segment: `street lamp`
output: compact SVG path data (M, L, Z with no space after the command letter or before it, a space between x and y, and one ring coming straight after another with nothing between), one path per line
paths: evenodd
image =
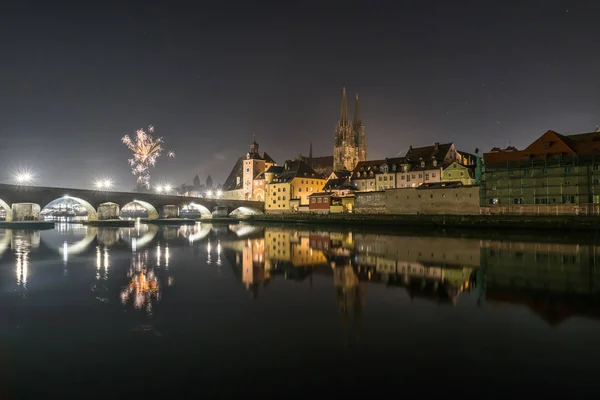
M164 191L164 187L160 185L159 185L155 187L155 191L158 193L162 193Z
M216 197L219 198L223 195L223 192L220 190L219 189L216 193Z
M213 192L209 190L206 194L208 198L212 197L213 196Z

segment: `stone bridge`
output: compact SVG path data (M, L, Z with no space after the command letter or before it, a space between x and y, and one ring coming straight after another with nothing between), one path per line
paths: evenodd
M0 207L6 211L6 220L25 220L38 219L40 211L51 202L63 198L68 198L78 203L88 211L88 220L119 218L121 208L132 203L137 203L146 210L149 219L177 217L182 206L191 206L200 212L202 218L210 218L214 215L232 214L247 215L263 214L265 203L255 201L212 199L160 194L106 191L79 189L13 185L7 184L0 184Z

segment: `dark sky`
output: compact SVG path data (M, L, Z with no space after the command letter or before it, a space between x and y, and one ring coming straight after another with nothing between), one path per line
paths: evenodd
M262 149L280 162L307 151L312 139L315 155L332 155L333 132L338 118L342 85L346 85L350 95L359 92L370 159L392 156L413 146L452 141L465 152L510 144L522 147L549 129L564 133L593 131L600 119L600 6L594 1L398 1L267 1L213 2L131 1L37 2L4 0L0 7L0 180L11 181L14 168L31 168L37 175L37 184L88 188L99 175L112 175L120 189L131 189L136 182L127 165L128 151L119 138L151 123L177 155L176 159L161 158L152 174L154 181L190 182L197 172L203 180L209 172L216 182L223 182L236 158L246 153L254 133Z

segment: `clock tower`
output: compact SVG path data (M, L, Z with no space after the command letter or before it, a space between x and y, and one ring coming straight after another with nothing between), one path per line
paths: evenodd
M253 140L250 146L250 152L246 154L246 156L243 162L243 171L242 175L244 199L249 200L254 200L254 189L253 191L254 178L266 170L266 162L259 152L259 144L255 141L255 134Z

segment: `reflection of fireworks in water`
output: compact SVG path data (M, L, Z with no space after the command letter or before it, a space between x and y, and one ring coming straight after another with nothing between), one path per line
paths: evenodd
M152 312L152 303L160 301L160 287L158 279L152 269L148 269L147 264L148 255L146 251L138 255L132 260L132 264L128 273L130 280L129 284L122 291L120 296L123 304L127 304L129 300L133 300L133 304L136 309L145 309L150 315Z
M155 138L150 134L154 132L154 128L151 124L147 130L141 129L137 130L133 140L128 134L122 138L122 142L133 152L133 158L128 160L133 174L138 176L138 183L149 188L150 179L150 175L149 171L150 167L154 167L163 150L161 145L164 139L160 138ZM167 153L168 157L174 158L175 154L172 150Z

